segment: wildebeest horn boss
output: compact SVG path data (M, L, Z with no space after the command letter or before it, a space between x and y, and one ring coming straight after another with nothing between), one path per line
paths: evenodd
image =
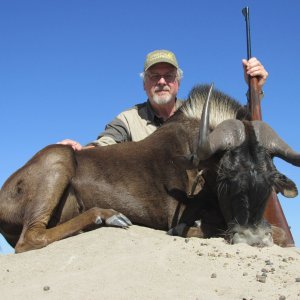
M100 147L74 152L71 147L63 145L50 145L39 152L21 168L9 177L2 187L0 195L0 231L18 252L41 248L53 242L75 234L83 230L89 230L101 226L114 226L126 228L133 223L167 231L171 234L202 237L223 236L233 243L246 242L252 245L267 245L272 243L272 230L275 243L285 245L284 233L263 221L263 213L269 195L273 189L287 197L297 197L297 189L294 183L278 171L271 160L275 156L300 167L300 154L295 152L266 124L261 121L248 121L246 108L228 96L216 90L208 98L209 86L196 86L180 109L160 128L147 138L139 142L123 143L105 147ZM203 124L199 126L202 110L207 112L202 116ZM207 110L203 109L204 104L210 106Z

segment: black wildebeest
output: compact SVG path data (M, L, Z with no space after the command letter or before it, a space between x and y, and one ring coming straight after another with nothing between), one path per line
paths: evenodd
M273 189L288 197L296 197L297 189L294 183L276 170L272 158L277 156L295 165L300 166L300 155L287 146L270 127L261 121L247 121L245 108L223 93L215 91L210 95L209 86L198 86L192 90L186 103L159 129L147 138L139 142L126 143L74 152L71 147L62 145L50 145L39 152L21 168L8 178L1 189L0 200L0 228L2 233L18 252L44 247L52 242L101 225L128 227L132 222L157 229L167 230L171 233L186 236L211 237L226 234L233 243L243 241L253 244L269 244L271 228L263 220L263 212L269 195ZM276 242L284 245L284 240ZM206 97L211 99L205 102Z

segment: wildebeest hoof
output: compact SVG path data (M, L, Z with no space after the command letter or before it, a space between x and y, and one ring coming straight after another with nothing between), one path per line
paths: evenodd
M183 233L187 226L186 224L182 223L179 224L172 228L167 232L168 235L177 236L183 236Z
M194 226L198 228L201 228L201 224L202 224L201 220L197 220L194 222Z
M112 216L105 221L106 225L113 226L117 227L126 228L132 225L131 221L124 215L122 214L117 214Z
M99 225L102 224L102 220L100 216L97 216L95 222L95 224Z

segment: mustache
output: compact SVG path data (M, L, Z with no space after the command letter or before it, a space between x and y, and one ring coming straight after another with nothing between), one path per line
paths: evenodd
M170 88L168 86L158 87L160 86L154 88L156 89L154 90L155 92L166 91L170 91Z

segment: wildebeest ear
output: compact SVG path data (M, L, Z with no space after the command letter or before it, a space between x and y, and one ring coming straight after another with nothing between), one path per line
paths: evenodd
M288 198L293 198L297 196L298 194L298 192L296 184L290 179L284 175L279 173L279 176L276 178L275 183L275 188L276 192L280 192L283 195Z
M197 168L197 167L194 162L194 154L190 154L188 155L182 155L173 157L173 161L177 166L186 170L191 170Z

